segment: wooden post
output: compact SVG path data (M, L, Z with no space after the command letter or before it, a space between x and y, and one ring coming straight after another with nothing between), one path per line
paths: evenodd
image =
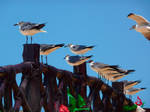
M24 69L23 73L22 71L23 76L22 74L22 79L21 83L20 88L24 94L29 105L28 106L31 111L32 109L32 112L40 112L41 110L41 90L40 90L42 83L42 72L40 68L39 58L40 56L40 45L38 44L24 44L23 55L23 61L26 62L36 62L33 64L31 64L31 68L29 69ZM29 111L24 108L22 109L25 111Z
M47 101L48 108L48 112L56 112L55 103L57 102L55 102L57 90L58 90L57 85L56 79L57 73L56 71L52 70L49 69L48 71L44 72L44 75L48 80L46 89L48 97L47 99L48 103Z
M28 61L35 62L39 62L40 52L39 54L40 50L40 45L38 44L24 44L23 55L23 60L24 62Z
M112 103L115 108L115 111L120 112L123 110L123 100L125 99L120 99L124 97L118 96L117 96L117 99L119 100L113 99L112 98ZM112 85L113 89L114 89L119 93L123 93L124 89L124 83L122 82L113 82ZM117 107L117 108L116 109L116 107Z
M12 90L11 86L7 81L6 86L4 92L4 108L7 112L11 110L10 109L12 108Z
M119 92L122 92L123 94L124 88L124 83L122 82L112 82L112 87Z
M103 109L104 103L103 105L102 101L100 97L99 90L95 89L93 85L91 89L90 87L90 91L93 92L94 92L93 99L93 112L100 112L98 111L103 112L104 108Z
M84 77L85 80L87 76L86 63L86 62L78 66L74 66L73 68L73 72L76 74L81 75ZM87 97L85 96L87 96L86 91L87 91L86 86L87 85L83 85L82 88L80 87L78 87L82 89L78 90L81 91L78 93L80 93L82 97L86 100ZM85 81L81 82L82 83ZM79 85L81 85L80 83Z

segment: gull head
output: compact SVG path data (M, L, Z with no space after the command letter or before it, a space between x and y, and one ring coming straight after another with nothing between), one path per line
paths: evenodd
M66 46L71 47L72 47L73 44L69 44Z
M64 59L68 59L70 55L66 55L64 58Z
M88 63L93 63L94 61L93 60L89 60L89 61L86 62Z
M19 22L13 25L15 26L19 25L20 26L24 24L26 22L20 21L22 22Z
M136 25L134 25L128 30L136 29Z
M63 47L69 47L73 44L68 44Z

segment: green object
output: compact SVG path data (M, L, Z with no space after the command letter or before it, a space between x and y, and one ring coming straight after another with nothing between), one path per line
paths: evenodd
M69 93L68 92L69 100L69 110L72 112L73 109L76 108L76 99Z
M123 109L126 111L131 111L136 109L137 107L137 105L135 103L133 106L129 106L127 105L123 106Z
M86 105L86 103L81 95L78 95L78 103L79 107L82 107Z
M76 108L72 111L74 112L79 111L86 110L90 111L90 108Z
M67 93L69 97L69 111L72 112L86 110L90 110L90 108L81 108L86 105L86 103L81 95L78 95L78 97L76 101L75 97L70 94L69 88L67 88ZM76 107L76 104L78 100L78 102L79 108Z
M145 103L144 101L141 106L143 108Z

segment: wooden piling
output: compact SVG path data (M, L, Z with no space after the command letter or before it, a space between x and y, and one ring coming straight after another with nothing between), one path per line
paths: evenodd
M76 74L80 76L84 76L83 77L85 80L87 76L86 63L86 62L78 66L74 66L73 69L74 74ZM86 85L79 84L77 85L81 86L82 85L82 87L79 87L81 89L79 91L81 92L79 92L84 99L88 98L87 97L86 91L87 91ZM81 83L85 82L83 81L84 82L79 82Z
M42 97L41 92L40 88L41 90L42 80L42 72L40 68L39 58L40 56L40 45L38 44L24 44L23 53L23 61L26 62L34 62L34 63L30 65L30 69L24 69L22 73L23 75L22 74L22 79L21 83L20 88L22 92L25 96L25 100L26 99L28 103L27 107L28 105L28 110L24 108L23 109L24 111L28 111L29 110L33 112L40 112L41 110L41 95ZM26 107L25 105L24 107Z
M24 62L28 61L35 62L39 62L40 52L39 54L40 50L40 45L38 44L24 44L23 55L23 60Z

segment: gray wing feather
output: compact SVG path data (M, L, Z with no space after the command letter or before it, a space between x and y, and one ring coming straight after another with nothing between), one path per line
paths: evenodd
M80 61L80 58L82 57L78 56L70 56L69 58L69 62L74 63Z
M47 51L45 50L51 49L55 47L55 45L51 44L50 45L46 44L41 44L40 46L40 50L43 51Z
M21 30L24 30L22 31L26 30L30 30L36 26L40 25L39 24L27 22L25 23L21 26Z
M83 45L76 45L73 47L71 47L71 50L75 51L79 51L85 49L87 47Z

